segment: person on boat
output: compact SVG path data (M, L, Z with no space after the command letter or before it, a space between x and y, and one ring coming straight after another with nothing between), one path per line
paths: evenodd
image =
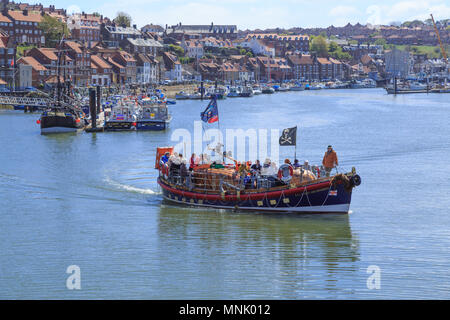
M278 172L278 168L276 163L275 162L271 162L271 171L273 176L276 176Z
M168 162L170 155L170 154L171 153L167 152L161 157L160 162L161 160L161 164L166 164Z
M197 166L199 162L199 158L197 157L195 153L194 152L191 156L190 160L190 164L189 169L191 171Z
M331 145L329 145L326 152L325 153L322 163L325 169L325 173L328 178L330 175L331 170L336 166L338 165L338 160L336 152L333 149Z
M245 163L241 163L238 168L239 181L241 186L244 186L246 181L245 180L246 176L247 177L248 172Z
M307 160L305 160L303 166L301 167L305 170L311 170L311 166L309 165L309 161Z
M252 170L258 173L261 173L261 168L262 168L259 160L255 160L257 161L251 166L251 170Z
M188 175L188 170L186 164L187 163L186 159L182 159L181 161L180 170L181 183L184 184L185 184L187 175Z
M293 167L296 169L300 167L301 167L301 166L298 159L295 159L294 162Z
M268 158L266 158L263 165L261 169L261 175L262 175L266 176L271 175L271 160Z

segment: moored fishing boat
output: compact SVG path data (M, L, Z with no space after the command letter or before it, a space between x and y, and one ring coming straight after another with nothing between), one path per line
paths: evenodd
M144 99L144 103L141 107L137 115L136 126L136 130L165 130L170 122L172 118L168 111L168 106L164 103L145 103Z
M229 94L228 92L227 97L231 98L235 97L239 97L240 95L240 88L238 87L234 87L234 86L229 88Z
M291 92L292 91L301 91L305 90L305 86L301 84L296 84L290 87Z
M275 89L269 86L263 86L261 92L264 94L271 94L275 93Z
M136 130L137 121L136 110L135 102L129 101L123 101L112 107L110 112L106 115L104 127L105 131L125 131Z
M183 91L181 91L175 95L175 99L178 100L185 100L189 99L189 94L188 94Z
M41 133L44 134L55 133L76 132L82 130L85 126L85 121L81 113L82 112L78 113L70 108L59 107L57 108L51 108L44 110L38 122L40 125Z
M240 93L240 97L252 97L254 93L253 94L253 90L251 86L244 86L241 91Z
M253 86L253 94L256 95L262 94L262 91L260 86L256 85L257 86Z

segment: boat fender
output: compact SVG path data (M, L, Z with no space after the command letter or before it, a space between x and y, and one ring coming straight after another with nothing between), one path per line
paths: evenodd
M351 183L355 186L359 186L361 183L361 179L359 175L356 174L352 176L351 179Z
M289 182L292 178L294 170L292 166L292 165L286 163L282 165L281 165L278 171L278 175L277 175L279 179L286 183L287 182Z

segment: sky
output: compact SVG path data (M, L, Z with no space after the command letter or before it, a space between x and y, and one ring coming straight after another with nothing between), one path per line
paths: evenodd
M428 19L431 12L436 20L450 18L450 0L338 0L205 0L76 0L43 0L35 1L46 5L53 4L58 8L65 8L70 12L98 12L111 18L115 17L118 11L122 11L131 15L134 24L140 27L150 23L163 25L188 24L233 24L242 30L251 29L306 27L344 26L349 22L353 24L357 23L388 24L392 22L418 19L423 20ZM34 2L29 0L29 4Z

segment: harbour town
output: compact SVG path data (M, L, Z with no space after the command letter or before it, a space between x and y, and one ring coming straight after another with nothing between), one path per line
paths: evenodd
M449 204L447 176L450 152L448 119L450 84L449 48L450 42L450 19L434 9L406 20L384 23L365 19L319 27L304 23L282 28L268 22L265 28L234 24L219 24L209 16L191 24L142 18L119 10L112 16L90 6L65 8L56 4L35 4L1 0L0 9L0 224L6 232L0 232L0 299L420 299L449 298L448 247Z

